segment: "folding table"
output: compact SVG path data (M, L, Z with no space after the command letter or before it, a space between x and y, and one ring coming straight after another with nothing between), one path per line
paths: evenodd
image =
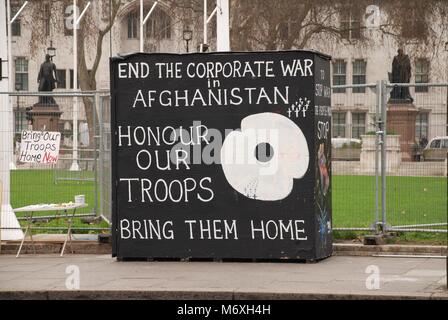
M35 244L32 236L32 232L33 214L36 212L52 211L56 212L54 219L58 219L63 218L67 219L67 223L68 227L66 237L61 251L60 256L63 256L67 244L69 241L71 246L72 239L72 220L74 217L77 209L84 208L88 206L88 204L82 203L69 203L67 204L45 204L31 205L15 209L14 210L15 213L20 212L24 212L28 214L26 216L27 220L27 224L24 235L17 253L16 256L17 258L20 254L26 237L29 231L31 240L33 247L34 253L36 252L35 248ZM72 213L70 215L69 213L71 209ZM63 214L58 214L59 212L63 212Z

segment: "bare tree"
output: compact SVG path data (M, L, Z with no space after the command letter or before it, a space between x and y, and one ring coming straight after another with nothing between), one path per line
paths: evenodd
M448 7L448 1L444 0L397 0L393 1L381 1L381 7L385 17L385 21L380 27L381 33L395 40L397 47L406 47L407 52L414 56L423 55L435 62L440 61L437 58L444 49L444 44L448 38ZM445 72L440 68L435 68L434 72Z
M363 1L352 2L348 1L302 0L280 0L276 1L262 0L241 1L237 0L231 0L231 30L232 48L236 50L257 50L302 49L309 45L310 41L317 36L324 36L328 38L340 39L353 27L349 25L346 29L341 29L338 23L339 15L347 9L346 5L359 6Z
M93 91L97 89L96 76L102 56L104 38L110 31L116 19L119 10L123 0L111 0L110 15L107 22L104 26L100 26L97 19L92 12L86 18L86 22L80 24L78 31L77 43L78 57L78 70L79 86L82 91ZM87 123L89 131L89 144L92 145L94 141L95 131L95 125L94 118L98 119L97 112L92 100L89 98L83 98ZM86 51L94 52L94 56L93 63L90 69L87 66ZM83 9L86 4L86 0L78 0L78 6ZM103 5L110 0L103 0Z
M96 77L103 53L103 41L105 37L110 31L117 17L119 10L123 3L123 0L98 0L95 4L94 10L89 9L79 26L77 46L78 54L78 79L80 89L84 91L93 91L97 89ZM67 36L72 34L73 30L68 29L66 25L66 8L74 3L72 0L56 0L50 1L30 0L31 14L26 15L22 20L30 26L31 34L30 48L31 54L35 54L56 35L61 35L61 30L65 30ZM95 125L94 120L97 115L93 102L90 98L83 98L83 102L85 109L85 113L89 131L89 142L91 146L94 141L95 131ZM103 9L109 9L109 13L106 19L98 19L98 13ZM87 0L78 0L77 4L81 11L87 4ZM88 61L93 61L89 66ZM91 55L90 60L87 55Z
M348 32L357 34L356 41L357 45L368 43L372 40L364 36L366 13L367 5L376 4L381 9L381 19L378 30L383 37L391 37L399 46L411 43L419 45L415 47L433 50L447 37L448 23L447 16L448 4L447 0L379 0L375 1L357 0L337 0L333 1L321 0L253 0L247 1L231 0L231 40L233 49L246 51L261 50L302 49L310 46L314 40L340 42L341 45L350 43ZM433 23L440 20L440 24Z
M373 40L364 35L365 8L373 2L370 0L239 0L230 0L231 34L231 43L233 51L280 50L311 48L313 42L320 43L332 42L344 45L353 41L351 35L356 35L356 45L361 46ZM448 5L446 0L377 0L373 1L380 7L382 12L379 30L382 37L389 37L399 46L408 45L413 54L420 52L430 52L435 58L448 35ZM111 30L124 3L131 0L96 0L96 8L110 5L110 16L106 20L98 18L98 11L89 10L82 22L78 34L78 74L80 89L89 91L97 89L96 77L102 54L104 38ZM45 27L49 20L53 30L59 33L65 22L65 8L72 4L72 0L55 0L51 1L31 0L32 14L25 18L32 27L31 52L37 52L52 36ZM196 42L202 42L202 28L203 0L163 0L163 5L171 18L171 25L190 25L195 31ZM96 112L90 99L84 99L85 111L88 123L90 143L94 141L94 119ZM209 14L217 4L216 0L208 0ZM78 0L78 7L83 8L88 0ZM47 10L50 14L49 18L42 14ZM432 23L440 20L440 25ZM134 0L137 9L139 3Z

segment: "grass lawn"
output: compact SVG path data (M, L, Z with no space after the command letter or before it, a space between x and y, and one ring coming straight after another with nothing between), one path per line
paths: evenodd
M401 177L391 176L386 179L387 190L386 195L387 205L386 209L387 217L387 223L393 226L404 225L438 223L447 222L447 179L443 177ZM335 227L369 227L375 220L375 177L367 176L335 176L333 178L333 223Z
M402 225L430 223L439 223L447 221L447 180L443 177L387 177L387 220L389 225ZM89 207L78 211L77 213L90 213L94 211L95 195L94 183L90 181L55 181L54 170L16 170L11 172L11 203L14 208L41 203L57 203L73 201L75 195L84 194ZM334 175L333 180L333 227L370 227L375 220L375 178L371 176L342 176ZM423 242L435 240L446 239L446 234L431 234L414 233L405 235L403 239L416 239ZM107 227L105 222L93 225L82 224L80 220L76 218L75 227ZM356 237L360 233L340 232L334 234L339 238ZM44 224L48 226L65 226L65 220L53 220ZM58 177L76 174L87 174L68 172L58 172ZM83 178L92 178L92 176L84 176ZM41 213L45 215L49 213Z
M93 213L95 205L95 193L94 182L85 180L93 177L91 173L63 171L58 173L56 176L53 170L15 170L11 172L11 204L13 208L21 207L34 204L47 203L61 203L74 202L75 195L85 195L85 200L89 207L77 210L77 213ZM66 219L56 219L43 223L35 223L34 226L66 227ZM103 222L92 225L82 223L78 217L74 222L74 227L108 227L107 223ZM54 215L56 212L40 212L33 215ZM79 180L54 180L57 178L70 178ZM25 213L18 213L17 216L25 216ZM36 229L36 233L45 231ZM27 222L21 221L22 226ZM51 229L50 233L57 233ZM75 232L81 233L79 230Z
M388 224L393 226L419 224L442 223L447 221L448 210L447 205L447 179L443 177L399 177L391 176L386 179L387 190L386 195L387 204L386 211ZM375 220L375 177L367 176L334 176L333 177L333 227L370 227ZM447 245L447 233L400 232L397 237L390 239L388 243L411 243ZM335 240L360 239L366 232L348 231L335 231ZM448 227L436 227L441 230Z

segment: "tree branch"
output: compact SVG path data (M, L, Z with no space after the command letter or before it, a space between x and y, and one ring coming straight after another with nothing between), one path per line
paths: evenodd
M111 16L108 23L105 28L99 31L96 46L97 46L97 50L95 58L92 69L92 73L91 76L95 77L98 68L102 55L102 45L104 37L108 32L110 32L115 21L120 7L122 3L121 0L112 0Z

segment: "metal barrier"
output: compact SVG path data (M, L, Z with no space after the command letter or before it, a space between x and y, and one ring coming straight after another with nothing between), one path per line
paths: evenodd
M395 161L399 164L387 173L387 220L386 231L415 232L447 232L447 167L448 145L448 115L447 111L448 101L448 83L397 84L386 84L387 90L392 96L396 93L408 94L414 100L406 105L409 109L404 113L397 106L394 111L393 100L388 100L389 131L399 129L402 121L407 119L410 124L414 118L416 124L410 127L415 131L407 133L399 139L401 149L407 149L408 153L402 152L402 158Z
M98 173L99 177L99 184L101 197L99 205L100 205L100 212L103 219L110 223L111 219L112 209L111 194L112 196L111 173L111 140L110 117L110 93L102 93L98 96L100 109L99 118L99 161Z
M379 193L380 189L379 172L379 146L377 133L380 122L380 105L379 96L381 92L380 83L332 86L332 170L333 182L332 186L333 204L333 222L334 230L375 231L379 222ZM367 146L369 150L368 158L364 151Z
M447 210L446 158L437 158L442 151L443 137L448 136L447 120L448 84L390 84L385 81L369 84L332 86L332 163L333 185L333 230L354 230L379 233L392 231L407 232L447 232L446 214ZM13 103L14 121L13 126L14 146L14 168L11 172L10 194L13 207L17 207L40 202L69 202L78 194L85 194L90 206L79 214L101 216L106 222L111 222L111 183L110 166L111 158L110 97L109 92L61 92L45 93L14 92L9 94ZM62 134L60 160L56 166L22 164L17 162L18 138L22 130L30 128L26 119L26 108L38 102L39 96L52 96L62 111L59 130ZM408 149L408 154L404 157L400 137L394 134L390 121L390 93L395 88L409 88L413 98L414 134L415 141ZM81 124L77 134L78 148L73 147L74 98L79 102L77 121ZM94 130L89 131L84 103L90 103L95 111L90 118ZM430 148L432 140L441 139L439 154ZM80 230L100 231L105 229L94 227L79 227ZM70 170L74 161L82 170ZM47 226L46 230L64 229L57 226ZM422 146L428 141L428 147Z
M79 209L77 217L100 216L99 205L101 197L98 180L99 136L98 114L102 113L101 106L98 105L97 96L101 93L93 92L12 92L8 93L0 93L0 95L8 95L12 104L13 115L12 132L2 132L13 137L13 154L11 166L9 195L11 206L15 208L40 203L64 203L73 202L76 195L84 194L88 208ZM60 114L59 121L52 117L51 128L44 129L57 131L61 132L61 140L58 161L53 165L26 163L19 162L21 131L26 130L32 130L33 126L29 118L44 110L43 116ZM65 229L57 225L36 227L35 229L56 230ZM74 229L85 230L97 230L97 227L74 226ZM43 211L41 219L45 220L48 215ZM22 216L17 214L18 219L22 220Z
M335 230L354 230L382 232L396 231L403 232L447 232L447 188L446 179L448 142L447 115L448 95L447 90L448 84L390 84L382 80L376 84L333 86L332 103L333 138L332 159L333 187L333 220ZM410 88L409 95L414 98L405 103L401 99L391 99L391 91L408 93L405 88ZM433 140L440 141L437 148L432 148L431 144Z

